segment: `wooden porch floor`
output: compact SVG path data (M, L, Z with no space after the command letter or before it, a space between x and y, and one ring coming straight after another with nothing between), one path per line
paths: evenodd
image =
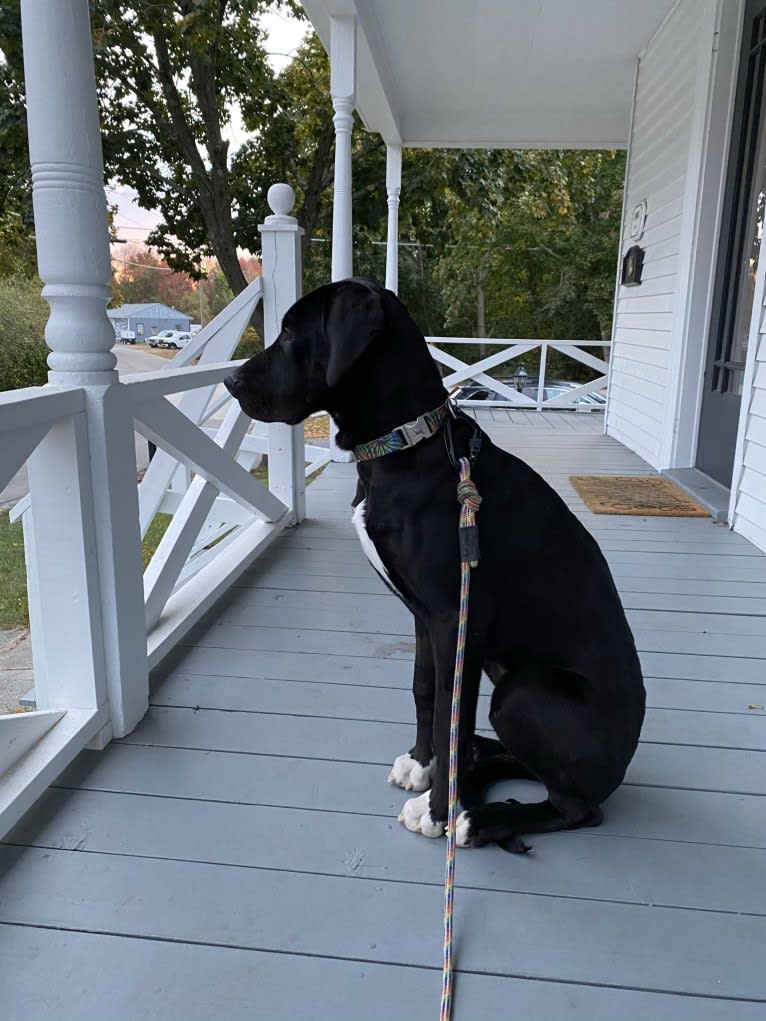
M309 521L284 538L250 571L156 679L151 711L133 735L100 753L84 753L0 848L0 1016L6 1021L424 1021L438 1016L444 842L415 837L395 822L406 794L386 785L388 766L413 740L410 676L414 632L407 614L376 580L356 543L349 520L353 467L335 465L309 491ZM612 566L642 653L650 705L641 746L623 788L609 801L601 829L536 837L534 856L518 858L490 848L458 854L456 1021L520 1017L528 1021L754 1021L766 1017L766 811L766 712L748 707L766 705L766 558L741 538L703 519L594 517L575 497L568 474L649 472L643 462L601 433L598 415L479 413L493 436L540 469L596 534Z

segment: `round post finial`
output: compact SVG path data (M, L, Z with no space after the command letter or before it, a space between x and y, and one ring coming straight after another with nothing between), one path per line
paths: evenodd
M289 215L295 203L295 194L293 189L289 184L283 183L276 183L269 188L267 195L267 201L270 208L275 215L280 216L285 216Z

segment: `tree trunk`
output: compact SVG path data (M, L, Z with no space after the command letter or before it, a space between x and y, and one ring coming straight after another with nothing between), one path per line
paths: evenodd
M221 135L214 53L201 56L190 55L190 78L204 126L205 145L210 163L210 171L206 166L199 151L172 73L172 66L164 30L158 26L152 33L157 59L158 75L172 126L180 148L189 164L197 188L199 205L208 233L210 245L227 282L236 297L248 285L239 263L234 235L228 172L228 143ZM250 321L263 340L263 312L259 303Z

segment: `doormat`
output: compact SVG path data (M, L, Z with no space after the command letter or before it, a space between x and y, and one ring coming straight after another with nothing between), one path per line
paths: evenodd
M652 516L709 517L709 512L667 479L659 476L570 476L570 480L590 510L597 514Z

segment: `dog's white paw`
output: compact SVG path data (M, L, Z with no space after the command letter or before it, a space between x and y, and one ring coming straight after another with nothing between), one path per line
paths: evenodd
M430 789L417 798L412 798L408 800L398 818L408 830L419 833L431 838L437 838L443 835L445 828L445 823L432 821L429 808L430 800Z
M408 752L397 757L388 778L388 782L395 784L404 790L423 791L430 787L433 765L433 760L425 767L420 765Z
M456 844L460 847L468 847L472 846L471 839L471 833L472 827L469 812L463 811L458 817L456 823Z

